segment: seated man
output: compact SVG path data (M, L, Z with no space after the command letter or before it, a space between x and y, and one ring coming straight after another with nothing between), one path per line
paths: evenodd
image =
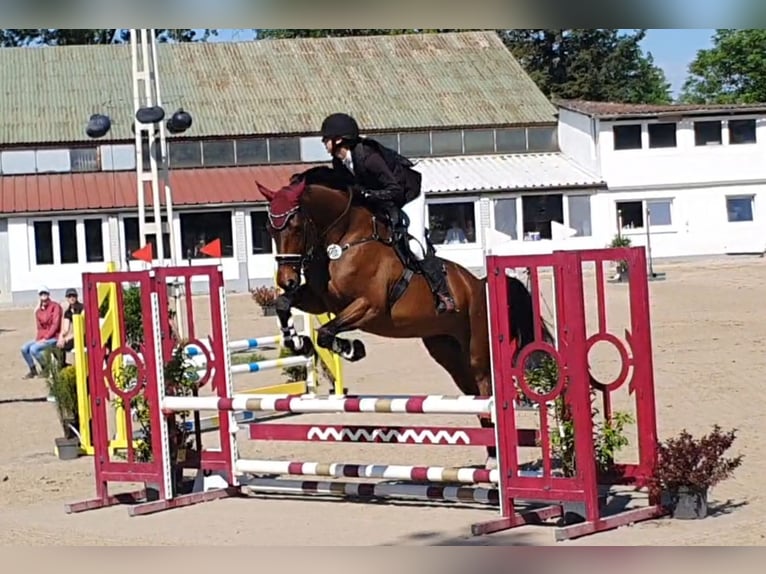
M57 336L60 331L62 318L62 309L60 304L50 299L50 293L47 287L38 288L39 302L35 310L36 328L36 335L35 339L24 344L21 350L22 355L29 368L29 372L25 375L24 379L31 379L44 371L43 356L43 350L52 347L57 343ZM40 372L36 369L35 360L40 368Z
M72 351L74 347L74 341L73 316L82 313L83 305L78 299L78 294L77 290L73 288L68 288L65 295L69 304L63 315L61 330L58 337L57 346L60 350L60 366L63 367L67 365L66 360L66 353Z

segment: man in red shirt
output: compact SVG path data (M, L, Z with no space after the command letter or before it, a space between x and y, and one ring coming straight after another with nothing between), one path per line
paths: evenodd
M29 368L29 372L24 378L29 379L39 375L34 359L43 371L43 350L56 345L62 322L62 308L60 304L50 299L50 294L47 287L42 286L38 289L39 303L35 311L36 327L36 336L34 340L26 343L22 346L21 353Z

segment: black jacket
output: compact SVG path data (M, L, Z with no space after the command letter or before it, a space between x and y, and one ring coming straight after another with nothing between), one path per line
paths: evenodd
M356 183L369 198L373 200L391 202L401 207L420 193L420 174L408 168L412 164L403 157L373 141L363 140L351 150L353 166L353 176ZM333 157L333 168L349 172L341 160Z

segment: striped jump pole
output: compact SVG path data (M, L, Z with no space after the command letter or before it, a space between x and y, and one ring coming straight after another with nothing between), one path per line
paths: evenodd
M282 346L283 342L283 338L280 334L276 336L269 336L236 340L229 343L227 348L230 353L240 353L255 349L272 346ZM203 352L197 344L190 344L185 347L186 353L191 357L200 357L204 358Z
M222 411L285 412L298 413L337 413L342 412L377 413L448 414L480 415L493 413L493 401L492 397L425 395L399 399L326 396L317 397L244 394L236 394L229 398L210 397L168 396L161 401L163 409L173 411L217 410Z
M232 374L243 373L250 373L296 366L308 366L313 362L311 358L299 356L274 359L268 359L256 362L231 366L230 370ZM206 369L196 371L200 376L204 376ZM248 395L251 396L260 396L258 395Z
M309 481L261 478L255 478L243 485L244 489L254 493L322 495L364 498L406 498L420 500L444 501L482 504L495 506L499 504L498 489L477 487L379 483L352 483L336 481Z
M263 474L317 476L340 478L368 478L474 484L481 483L497 483L499 479L498 470L463 468L453 468L433 466L415 466L397 465L330 463L239 459L236 464L237 472L252 474Z

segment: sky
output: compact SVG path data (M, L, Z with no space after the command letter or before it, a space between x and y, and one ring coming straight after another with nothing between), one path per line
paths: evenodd
M688 66L695 57L698 50L710 47L714 29L649 29L642 45L645 50L653 55L655 63L665 71L666 76L672 87L672 93L675 98L678 94L685 80ZM240 41L253 39L254 35L252 30L230 30L221 30L216 41Z

